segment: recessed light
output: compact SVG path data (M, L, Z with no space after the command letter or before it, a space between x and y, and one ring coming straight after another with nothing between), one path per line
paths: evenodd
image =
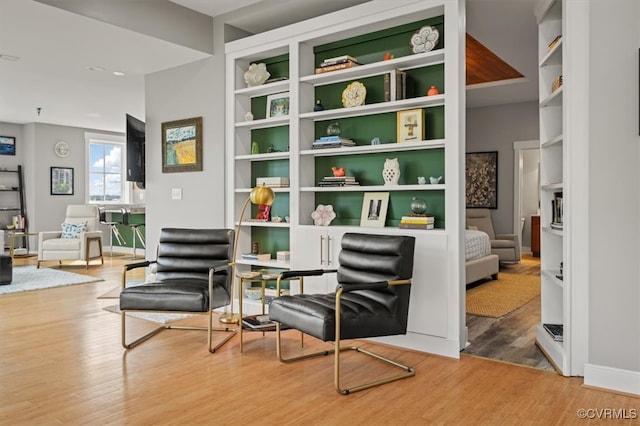
M104 71L104 68L97 66L90 66L86 68L91 71L95 71L99 72Z
M119 71L115 71L114 70L113 75L118 76L123 76L126 74L123 72Z
M20 59L19 57L7 54L4 54L0 53L0 59L2 59L10 61L17 61Z

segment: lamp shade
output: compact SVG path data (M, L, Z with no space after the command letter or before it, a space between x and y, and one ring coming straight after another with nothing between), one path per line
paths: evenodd
M270 187L262 185L263 186L257 186L254 188L252 190L249 197L252 204L261 205L272 205L275 199L275 195L273 191Z

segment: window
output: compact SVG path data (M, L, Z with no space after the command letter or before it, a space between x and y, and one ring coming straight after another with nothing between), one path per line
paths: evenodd
M124 138L120 136L95 134L86 133L85 137L87 145L88 160L87 169L87 199L89 203L107 204L112 203L128 203L128 187L125 183L125 145Z

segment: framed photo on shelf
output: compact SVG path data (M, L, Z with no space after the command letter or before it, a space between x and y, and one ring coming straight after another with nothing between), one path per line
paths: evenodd
M466 177L466 208L482 208L497 209L497 171L498 151L467 153L466 158L465 179Z
M15 142L16 138L11 136L0 136L0 155L15 155L16 151L15 150Z
M403 142L418 141L424 140L424 135L425 131L424 126L424 109L413 109L411 110L397 111L397 142L399 143Z
M363 200L360 226L365 227L384 227L386 218L389 200L389 192L365 192Z
M202 125L202 116L186 119L162 123L162 173L201 171L203 170Z
M268 95L266 105L266 118L289 115L289 92L284 92L276 94Z
M74 168L58 167L50 167L51 179L50 195L74 195Z

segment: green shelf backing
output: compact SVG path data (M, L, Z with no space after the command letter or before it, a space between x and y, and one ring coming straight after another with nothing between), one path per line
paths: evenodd
M251 132L251 138L252 142L257 142L259 149L259 153L265 153L269 152L269 147L271 147L275 150L283 152L285 151L289 151L289 126L279 126L270 128L254 129Z
M423 26L430 25L439 30L439 40L435 50L445 47L444 32L444 16L436 17L392 28L323 45L319 45L314 48L316 67L325 59L347 54L357 58L359 63L366 64L383 60L384 54L388 52L397 58L412 54L410 42L411 36Z
M259 245L259 249L261 253L270 253L273 259L275 259L277 251L289 251L289 228L261 227L253 227L251 233L252 243L257 242Z

